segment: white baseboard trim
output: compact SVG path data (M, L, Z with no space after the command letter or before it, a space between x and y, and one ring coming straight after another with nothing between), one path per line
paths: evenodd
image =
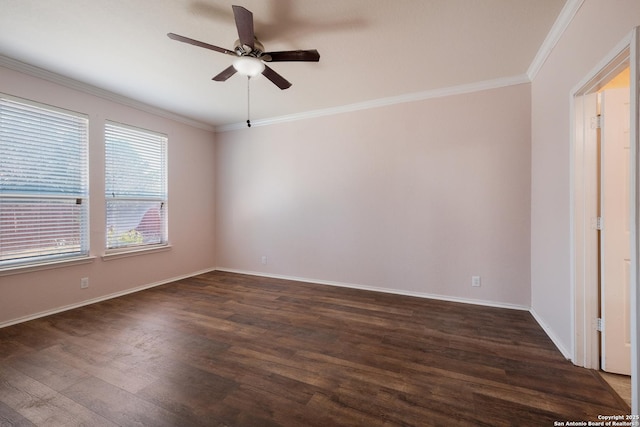
M2 328L47 316L70 310L84 306L115 298L155 287L209 272L217 270L214 268L210 268L183 275L174 277L160 281L135 287L107 295L86 300L76 303L63 306L14 319L0 323L0 328Z
M217 267L215 271L220 271L288 280L317 284L357 289L402 295L430 299L493 307L520 310L529 312L561 353L567 360L571 360L571 352L563 346L558 338L535 311L531 307L520 305L505 303L500 303L491 301L477 300L448 296L384 288L321 280L257 272Z
M393 294L446 301L478 305L501 308L529 311L530 307L521 305L463 298L434 294L400 290L362 285L316 279L311 279L307 278L250 271L217 267L216 271L250 275L309 283L356 289Z
M572 360L572 352L567 349L563 346L558 338L553 332L545 323L532 307L529 311L534 318L554 344L557 348L567 360Z

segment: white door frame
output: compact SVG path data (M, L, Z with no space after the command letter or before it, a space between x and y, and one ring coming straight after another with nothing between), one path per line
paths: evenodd
M571 126L571 226L572 294L574 303L572 320L573 338L572 342L573 364L592 369L599 369L599 340L596 326L599 304L598 281L598 247L597 232L592 222L597 214L597 175L595 169L595 147L587 143L590 118L585 117L585 102L587 95L598 90L600 86L628 64L631 72L631 118L630 122L631 146L630 184L631 274L630 306L631 314L631 361L632 413L637 415L640 410L640 386L638 352L640 321L637 310L640 305L638 262L640 238L640 196L637 192L640 188L640 156L639 109L640 55L640 26L636 28L626 37L576 85L570 96Z

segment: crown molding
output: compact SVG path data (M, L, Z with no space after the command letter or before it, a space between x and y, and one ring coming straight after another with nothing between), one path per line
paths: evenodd
M209 131L214 131L215 127L209 124L203 123L139 101L97 87L56 73L51 71L34 66L14 59L6 56L0 55L0 66L15 71L38 78L72 89L110 101L182 123L197 128Z
M524 74L516 76L478 82L467 84L412 93L391 97L377 99L335 107L304 112L264 119L252 120L251 127L265 126L282 123L358 111L405 103L463 94L499 88L509 86L530 83L528 76ZM246 123L235 123L233 124L217 126L215 132L225 132L243 129L247 129Z
M527 70L527 75L530 81L534 80L538 73L569 25L584 2L584 0L567 0L561 11L538 51L534 59Z

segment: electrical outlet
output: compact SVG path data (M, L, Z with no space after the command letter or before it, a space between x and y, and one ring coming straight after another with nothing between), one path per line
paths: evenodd
M85 278L81 278L80 284L80 288L82 289L85 289L89 287L89 278L87 277L83 277Z
M268 257L263 255L261 258L261 263L264 265L266 265L268 260L267 258Z
M473 287L480 287L481 285L481 280L480 276L472 276L472 280L471 285Z

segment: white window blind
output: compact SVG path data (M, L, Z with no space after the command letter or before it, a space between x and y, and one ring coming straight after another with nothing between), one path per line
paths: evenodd
M107 249L122 249L167 244L167 137L163 135L114 123L107 123L105 127L105 175L107 232Z
M88 140L87 135L88 121L85 116L30 102L0 95L0 269L70 257L87 256L89 252L88 231Z

